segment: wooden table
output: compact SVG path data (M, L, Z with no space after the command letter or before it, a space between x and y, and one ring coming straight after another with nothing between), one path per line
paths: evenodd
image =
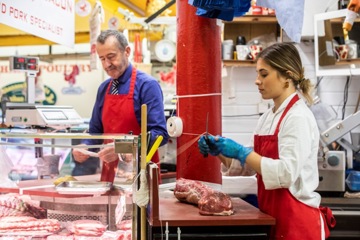
M205 240L216 239L245 239L249 240L256 239L268 239L271 226L275 225L275 218L263 213L257 208L239 198L233 198L234 215L226 216L206 216L200 215L198 207L190 204L179 202L170 190L167 194L159 192L156 182L156 178L150 179L150 202L148 210L148 216L147 239L166 239L166 231L169 231L168 239L178 239L178 231L181 231L181 239L186 240L207 239ZM156 176L156 170L149 170L153 171L152 176Z

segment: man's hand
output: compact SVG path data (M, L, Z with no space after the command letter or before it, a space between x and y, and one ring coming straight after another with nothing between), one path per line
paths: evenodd
M115 147L113 146L111 147L107 147L98 152L98 155L101 161L104 162L111 162L115 161L119 159L118 153L115 153Z
M129 153L125 154L121 154L121 160L125 162L129 163L133 161L133 154Z
M85 154L78 149L74 148L72 151L73 157L76 162L81 163L85 162L89 157L89 155L87 154ZM87 146L84 144L79 144L81 145L77 145L80 146Z

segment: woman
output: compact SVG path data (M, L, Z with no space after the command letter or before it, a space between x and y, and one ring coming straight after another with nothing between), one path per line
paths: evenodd
M224 165L229 166L233 160L238 160L242 165L247 164L257 172L258 184L258 202L260 210L276 218L276 224L271 231L271 239L308 240L317 240L324 239L330 234L324 219L319 208L321 198L319 194L315 192L319 182L317 163L317 157L319 142L319 133L315 118L303 99L299 98L299 92L309 104L313 103L310 94L311 84L310 80L304 77L304 71L299 53L294 45L290 43L275 43L258 54L256 68L258 75L255 82L263 99L272 99L275 106L262 115L255 130L254 141L254 149L243 146L228 138L208 136L203 136L199 139L198 144L201 153L208 153L219 156ZM332 212L327 209L329 216Z

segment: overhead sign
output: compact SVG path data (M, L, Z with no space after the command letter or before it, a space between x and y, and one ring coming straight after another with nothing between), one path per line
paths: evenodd
M74 0L34 0L30 1L16 0L0 0L0 23L19 29L23 31L68 47L73 47L75 37L75 13Z

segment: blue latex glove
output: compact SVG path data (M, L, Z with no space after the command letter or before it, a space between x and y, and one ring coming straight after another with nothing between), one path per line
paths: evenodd
M208 142L210 142L210 140L209 139L207 143L206 137L213 137L209 135L208 136L204 135L203 136L202 135L198 141L198 146L201 154L203 154L205 156L210 153L211 155L216 156L221 152L216 148L215 147L217 146L209 144L211 145L209 147Z
M244 147L243 145L237 143L233 140L228 138L226 138L219 136L214 137L209 135L208 137L210 145L212 150L208 152L213 155L217 155L221 153L225 157L238 159L241 163L241 165L244 165L247 157L253 150L253 149L248 147Z

